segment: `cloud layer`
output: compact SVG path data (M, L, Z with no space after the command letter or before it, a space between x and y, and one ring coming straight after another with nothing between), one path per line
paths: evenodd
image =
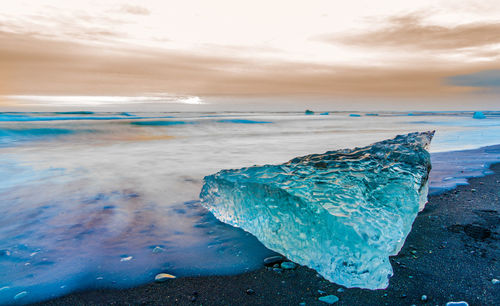
M99 9L92 6L77 9L59 0L51 0L56 6L44 6L22 14L24 7L13 8L10 14L0 12L0 94L11 95L43 94L82 95L139 95L164 92L193 95L321 95L334 97L377 98L424 98L429 101L442 98L461 99L467 94L476 94L497 87L497 72L500 66L500 18L484 17L476 12L476 19L450 19L431 10L387 16L377 15L366 17L373 10L359 11L356 5L347 6L347 13L360 15L359 27L343 27L335 33L318 35L347 24L353 24L354 18L340 14L344 8L329 5L327 14L317 7L294 4L291 13L283 12L282 16L266 10L263 20L252 18L261 11L250 6L243 8L228 4L232 11L226 14L207 4L201 9L187 5L171 6L146 1L126 4L120 1L106 2Z
M410 14L410 15L390 17L386 26L372 31L341 36L331 35L326 35L321 38L326 41L364 47L407 48L415 50L452 50L464 48L479 47L500 44L500 21L467 23L454 26L445 26L425 24L421 16L417 14Z
M486 69L490 65L480 64L452 68L424 62L414 66L394 67L380 67L329 65L323 65L282 61L255 61L250 59L166 50L131 48L112 48L108 46L86 46L76 43L40 39L30 35L13 34L2 32L0 36L0 64L2 91L9 94L128 94L150 92L168 92L188 94L231 95L322 94L344 96L444 96L469 90L461 87L444 85L441 80L452 75Z

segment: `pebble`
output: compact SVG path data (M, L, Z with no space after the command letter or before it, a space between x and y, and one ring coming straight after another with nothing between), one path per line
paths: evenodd
M281 273L283 270L279 268L273 268L273 271L279 273Z
M340 300L339 299L337 296L333 295L329 295L327 296L323 296L318 298L319 301L324 302L328 304L333 304Z
M249 288L249 289L246 290L246 292L248 295L252 295L256 293L255 292L254 290Z
M343 288L339 288L338 287L337 292L341 293L345 291L344 290Z
M274 256L268 257L264 259L264 265L269 266L271 266L278 263L278 264L282 262L284 259L284 257L277 255L279 256Z
M298 266L295 263L291 262L282 262L281 264L281 268L287 270L292 270L296 268Z
M495 284L499 284L500 282L500 280L494 278L494 279L491 280L491 283L495 285Z
M446 306L468 306L470 305L466 302L464 301L461 301L457 302L448 302L447 301Z
M322 295L325 294L326 294L326 292L322 290L317 290L318 293Z
M28 293L27 291L23 291L19 293L14 296L14 300L17 300L22 298L26 296Z
M422 295L421 297L421 301L427 301L428 299L429 298L425 295Z
M300 304L299 302L299 306L306 306L306 303L305 302L301 302Z
M155 282L164 282L168 280L169 279L173 279L177 278L173 275L165 273L160 273L155 276Z

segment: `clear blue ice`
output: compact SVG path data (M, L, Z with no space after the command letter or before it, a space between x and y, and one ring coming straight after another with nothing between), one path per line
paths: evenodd
M200 196L203 205L221 221L243 229L253 234L268 248L284 255L292 261L313 268L326 279L344 286L374 289L386 288L392 271L388 256L398 253L411 229L414 220L427 201L429 172L431 168L431 159L427 149L435 132L405 134L361 148L332 151L295 158L284 164L257 166L231 170L224 170L206 177Z

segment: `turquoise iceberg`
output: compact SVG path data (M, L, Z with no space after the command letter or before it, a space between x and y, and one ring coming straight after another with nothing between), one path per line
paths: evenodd
M429 172L431 168L430 156L427 149L435 132L421 132L402 135L361 148L337 150L295 158L281 165L256 166L232 170L224 170L206 177L200 196L203 205L221 221L243 229L254 235L267 247L286 256L291 260L314 269L325 278L340 285L373 289L387 288L392 271L388 257L399 252L410 230L418 212L424 208L427 198Z

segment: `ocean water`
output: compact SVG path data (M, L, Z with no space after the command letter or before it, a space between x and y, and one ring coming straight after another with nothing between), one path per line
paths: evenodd
M76 290L104 287L128 287L152 281L156 273L167 272L178 276L239 273L259 267L263 258L272 254L251 235L219 222L199 204L199 195L204 177L222 169L283 162L297 156L349 147L362 146L400 134L417 131L437 130L431 148L433 164L430 185L432 194L466 183L466 178L486 174L489 163L500 162L500 112L485 112L486 119L472 119L472 112L370 113L329 112L322 115L307 115L297 112L204 112L82 112L0 113L0 304L25 303L56 297Z

